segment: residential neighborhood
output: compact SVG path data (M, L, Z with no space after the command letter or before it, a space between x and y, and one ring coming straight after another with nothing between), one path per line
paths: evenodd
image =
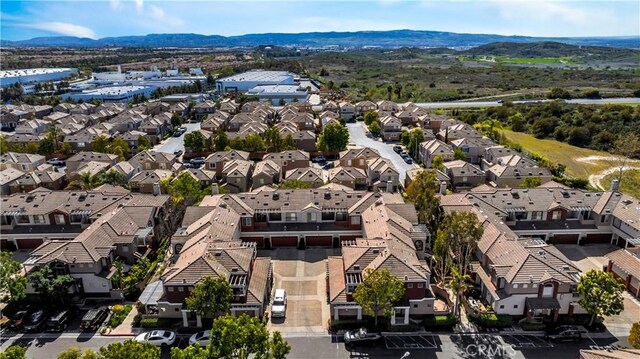
M190 336L211 328L221 318L255 318L294 343L302 337L313 337L319 347L339 341L347 353L358 343L357 335L374 334L386 350L400 349L417 357L436 350L443 336L450 345L459 339L496 335L500 343L523 355L528 349L565 350L554 329L597 351L611 343L627 348L630 329L640 316L640 202L621 191L617 179L605 190L570 187L553 168L476 127L412 103L330 100L312 106L295 86L294 76L286 72L250 71L215 82L224 97L196 102L189 96L137 103L61 104L57 106L2 105L4 149L0 160L2 199L0 214L3 263L15 263L18 268L11 280L24 279L23 292L6 287L4 342L45 329L42 324L27 328L16 316L48 315L49 321L63 308L73 308L67 333L93 332L111 341L153 330L171 331L186 346ZM614 304L592 305L585 292L610 279ZM258 100L237 100L236 91L259 94ZM41 284L46 280L62 282L54 290ZM206 291L215 292L205 306L200 296ZM61 304L37 310L55 297ZM602 276L588 283L588 275Z

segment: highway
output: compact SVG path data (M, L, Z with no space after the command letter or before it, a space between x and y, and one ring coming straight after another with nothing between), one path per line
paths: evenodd
M504 103L496 101L481 101L477 102L438 102L416 103L417 106L424 108L462 108L485 107L501 106ZM636 104L640 103L640 98L607 98L603 99L577 99L565 100L566 103L576 104L593 105L620 104ZM517 104L536 103L553 101L548 99L546 100L534 100L512 101L512 103Z

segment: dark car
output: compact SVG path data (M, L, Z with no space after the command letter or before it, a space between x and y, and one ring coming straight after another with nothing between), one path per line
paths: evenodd
M405 157L404 158L405 163L410 164L414 163L412 162L414 161L410 158L412 157L407 156Z
M175 130L173 133L173 137L179 137L184 133L179 130Z
M24 323L23 328L25 332L32 332L40 330L47 320L47 316L44 310L41 309L36 311L29 315Z
M75 311L72 307L68 309L62 309L57 311L52 315L49 318L46 323L45 329L46 331L59 332L64 331L68 326L71 321L75 316Z
M81 330L88 330L92 331L98 329L103 322L106 318L108 314L108 309L105 307L101 307L101 308L89 310L83 317L80 326Z
M579 327L567 325L565 326L560 326L553 329L547 331L545 337L550 340L554 342L561 342L570 341L577 342L582 339L582 334L587 332Z
M181 150L177 150L172 153L176 156L179 156L183 154L183 151Z
M323 156L316 156L312 158L312 162L319 163L321 163L326 162L326 158Z
M380 333L374 333L368 332L366 328L362 328L356 331L347 331L344 335L344 341L346 345L359 345L357 344L371 345L377 343L382 337Z
M30 313L28 310L21 310L17 312L11 317L9 324L10 329L18 331L23 329L24 324Z
M398 145L394 145L396 146L393 146L393 151L397 153L403 152L402 151L402 147Z

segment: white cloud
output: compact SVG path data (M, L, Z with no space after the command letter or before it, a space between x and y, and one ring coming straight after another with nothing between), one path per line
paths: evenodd
M143 0L134 0L136 9L139 12L141 12L143 9L144 8L144 4Z
M113 11L114 10L119 10L121 8L121 4L120 0L110 0L110 5Z
M37 29L51 32L63 35L89 38L96 39L97 37L93 30L87 27L79 25L69 23L59 22L41 22L39 23L24 24L25 28L26 27Z
M183 22L180 18L169 16L166 15L164 10L157 6L153 5L149 5L150 16L154 19L167 25L176 28L182 26Z

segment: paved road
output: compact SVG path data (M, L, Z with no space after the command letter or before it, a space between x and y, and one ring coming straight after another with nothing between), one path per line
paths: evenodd
M420 103L416 103L417 106L425 108L454 108L477 107L485 107L502 106L502 103L497 101L482 101L474 102L470 101L466 102L462 101L463 102L442 102ZM640 103L640 98L609 98L605 99L578 99L566 100L567 103L578 104L594 105L617 104L635 104ZM541 102L547 102L553 100L528 100L526 101L513 101L514 104L536 103Z
M396 359L401 357L405 352L409 352L408 359L417 358L535 358L576 358L579 354L579 350L596 346L604 346L612 344L612 339L585 339L578 343L570 343L538 346L533 348L514 347L504 343L513 342L510 338L493 335L474 336L470 335L433 335L427 334L434 346L428 349L388 349L382 344L375 347L346 348L339 338L325 335L321 336L291 337L285 336L292 347L288 359L340 359L363 358L383 358ZM130 337L110 337L69 334L37 334L26 336L19 336L9 339L3 336L0 351L4 351L9 345L22 345L28 347L27 358L48 359L56 359L58 354L70 347L77 346L86 349L98 350L102 346L115 342L126 340ZM169 349L163 349L161 358L169 358ZM480 350L494 355L481 355Z
M383 157L390 159L396 168L400 173L400 183L404 185L404 180L406 176L406 171L413 168L417 168L419 166L415 164L408 165L397 153L393 152L393 146L398 143L387 143L375 140L366 136L366 133L360 121L356 123L347 123L350 138L349 142L364 147L370 147L378 150Z
M169 153L173 154L175 151L180 150L184 151L184 138L185 134L200 129L200 122L196 123L188 123L184 125L187 129L186 133L178 137L171 137L159 144L154 147L153 150L159 152Z

